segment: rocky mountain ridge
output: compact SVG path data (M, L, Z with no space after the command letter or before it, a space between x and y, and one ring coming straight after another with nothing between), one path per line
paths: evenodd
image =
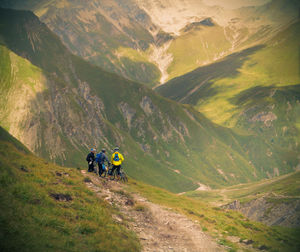
M94 0L87 3L83 1L49 1L45 0L40 2L32 1L25 3L21 1L15 0L13 1L4 1L1 6L33 10L48 27L59 36L67 47L74 53L93 63L98 65L109 71L118 73L128 78L153 86L186 73L200 66L211 63L231 53L263 42L274 35L298 16L296 1L273 0L262 5L240 7L236 9L230 9L216 5L211 6L202 1L194 1L190 0L182 1L155 1L139 0L115 1ZM181 32L194 23L200 22L211 18L218 26L200 31ZM185 55L181 53L188 40L189 42L189 54ZM197 46L201 40L201 47Z

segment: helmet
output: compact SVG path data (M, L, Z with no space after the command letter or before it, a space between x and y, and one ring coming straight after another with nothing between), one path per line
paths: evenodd
M119 147L115 147L114 150L114 151L118 151L119 149Z
M106 152L106 151L103 147L102 152Z
M92 148L91 147L91 152L96 151L96 149Z

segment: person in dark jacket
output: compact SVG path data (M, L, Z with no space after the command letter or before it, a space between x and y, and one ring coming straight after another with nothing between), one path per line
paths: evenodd
M101 177L103 173L106 169L105 164L105 160L110 166L110 163L105 153L106 153L106 150L104 149L102 149L102 151L96 155L96 161L98 165L99 171L99 176Z
M93 172L95 171L94 166L95 157L96 149L94 149L92 148L90 153L87 155L86 160L88 163L88 172Z

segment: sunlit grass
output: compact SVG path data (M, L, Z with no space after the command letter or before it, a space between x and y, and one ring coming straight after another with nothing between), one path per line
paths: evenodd
M79 170L59 167L27 153L26 149L19 144L14 146L1 128L0 149L0 211L0 241L1 251L118 251L140 251L140 246L136 236L123 225L118 224L112 219L112 215L119 212L100 199L86 187L82 176ZM52 195L63 194L63 199L58 201Z
M246 239L254 241L253 247L257 248L264 245L270 248L270 251L297 251L300 245L298 240L299 230L279 227L268 227L263 224L251 221L246 218L241 214L237 212L222 209L217 207L213 207L201 200L192 199L185 196L180 196L170 193L170 192L135 181L131 181L128 190L139 193L153 202L169 208L175 211L188 216L190 218L198 222L204 230L214 237L221 243L225 244L233 249L238 249L238 245L231 242L226 238L229 236L237 236L242 240ZM218 197L216 194L214 197Z
M296 24L279 35L278 35L269 42L266 47L256 52L248 58L238 70L238 74L233 77L228 77L217 79L213 83L212 88L215 88L219 93L207 99L199 101L197 105L198 109L215 122L221 124L228 126L235 126L235 122L230 122L240 111L238 107L234 108L230 99L244 91L257 86L273 86L280 87L300 84L299 65L299 56L296 52L298 47L297 43L299 35L296 31L300 24Z
M195 191L187 192L185 195L189 197L210 202L214 202L214 204L222 205L236 200L243 202L249 201L263 196L267 196L270 194L279 195L280 198L278 200L282 199L282 202L285 198L285 197L293 199L299 197L300 193L300 179L300 173L299 171L271 179L262 180L258 182L254 182L238 185L228 187L220 189L208 191Z
M139 62L147 62L149 61L149 57L146 51L138 50L136 50L132 48L119 47L116 51L116 54L120 57L126 57L134 61Z
M224 32L222 27L216 26L209 27L201 26L198 30L194 30L180 36L173 41L170 46L168 50L173 56L173 60L171 64L168 69L169 79L182 75L200 66L201 65L209 63L220 56L231 47L230 43L225 37Z

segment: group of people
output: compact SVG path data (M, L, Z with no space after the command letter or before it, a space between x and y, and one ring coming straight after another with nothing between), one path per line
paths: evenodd
M116 169L118 175L120 175L120 173L121 165L124 160L124 159L123 155L119 152L119 148L117 147L116 147L113 154L112 154L110 162L106 154L106 150L102 149L100 153L96 154L96 149L92 148L89 154L87 155L86 160L88 163L88 172L96 172L97 174L95 167L95 162L98 166L99 176L101 177L103 173L108 170L107 169L105 163L106 162L108 166L112 165L111 173L112 175Z

